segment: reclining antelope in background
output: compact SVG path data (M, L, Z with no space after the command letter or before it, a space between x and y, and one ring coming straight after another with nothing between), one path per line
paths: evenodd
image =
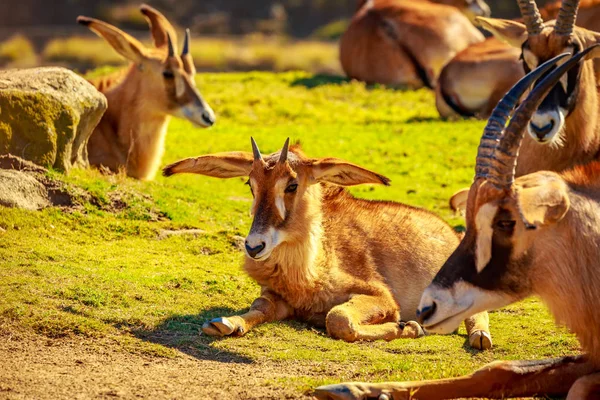
M445 5L454 7L458 9L473 23L475 22L475 18L481 16L488 17L492 14L489 5L483 0L402 0L405 1L420 1ZM358 10L370 0L358 0L356 10ZM588 0L591 1L598 1L596 0Z
M204 333L215 336L242 335L259 324L293 318L326 328L330 336L347 341L407 338L423 336L423 330L414 320L420 294L459 242L456 232L441 219L428 211L392 202L370 201L355 198L342 187L361 184L389 184L389 179L358 166L335 158L308 159L296 145L288 149L289 138L282 150L264 158L252 139L253 153L240 152L220 153L182 160L164 168L164 174L193 173L222 178L247 177L254 199L252 207L254 218L250 232L246 239L245 271L262 287L261 296L255 300L247 313L238 316L218 318L203 325ZM466 320L470 345L480 349L492 347L487 312Z
M473 44L457 54L442 70L436 90L436 106L441 116L445 118L464 117L472 117L487 118L495 106L505 93L525 74L521 57L521 46L514 47L497 37L493 36L480 43ZM580 9L577 16L576 25L592 31L600 31L600 0L583 0L580 5ZM548 21L558 17L561 0L545 5L540 11L542 20Z
M417 314L420 321L426 329L439 333L452 332L463 319L476 312L504 306L534 294L541 296L558 322L565 324L578 338L586 354L578 357L569 357L540 361L496 361L468 376L452 379L417 382L371 384L351 383L317 388L317 398L341 400L373 398L388 399L434 399L483 397L500 398L523 396L560 396L569 393L568 400L597 399L600 394L600 253L600 162L596 161L561 173L542 171L516 178L514 171L525 128L540 103L563 73L576 66L579 58L600 52L600 46L586 50L556 69L536 87L514 113L507 128L505 125L517 101L528 86L564 56L559 57L541 66L517 85L493 112L480 143L476 165L476 175L469 194L466 235L423 294Z
M88 145L89 160L92 165L105 167L116 173L123 167L129 176L139 179L149 180L153 179L160 165L164 150L164 144L170 117L175 116L187 119L197 126L210 128L215 122L214 113L198 91L194 79L196 71L190 52L190 34L187 30L182 54L177 56L176 35L175 29L161 13L146 5L141 5L141 11L148 21L156 49L150 49L126 33L102 21L80 16L77 21L105 39L118 53L132 63L126 71L95 83L96 87L107 96L108 109L90 138Z
M516 173L517 177L541 170L560 171L597 159L600 154L600 106L599 83L595 73L594 61L591 57L582 60L552 88L549 94L534 113L527 127L528 133L524 139L518 158ZM579 52L600 42L600 34L574 26L578 5L578 0L565 0L556 21L543 23L534 0L518 0L525 24L511 20L481 19L483 25L497 36L517 47L522 48L523 67L529 72L543 62L565 52ZM462 190L455 194L450 201L452 209L463 209L466 203L468 190Z
M425 1L393 0L370 0L365 2L356 13L340 41L340 59L343 69L348 77L371 83L379 83L389 85L406 85L414 88L423 87L435 87L441 69L455 54L472 44L483 41L484 37L457 8Z

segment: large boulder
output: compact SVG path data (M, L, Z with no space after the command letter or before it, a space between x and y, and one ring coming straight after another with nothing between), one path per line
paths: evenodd
M12 154L46 167L50 167L66 172L73 166L88 167L87 142L107 107L106 97L99 92L87 81L71 71L57 67L28 69L0 71L0 154Z

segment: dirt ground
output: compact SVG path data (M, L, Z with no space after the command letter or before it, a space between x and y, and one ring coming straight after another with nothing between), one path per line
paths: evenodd
M294 376L312 375L310 365L293 365L273 362L249 363L224 362L200 359L181 353L177 358L164 358L139 355L126 352L119 345L88 339L48 339L37 337L4 336L0 337L0 399L87 399L91 398L130 399L148 398L157 399L306 399L310 397L289 389L278 387L276 381Z

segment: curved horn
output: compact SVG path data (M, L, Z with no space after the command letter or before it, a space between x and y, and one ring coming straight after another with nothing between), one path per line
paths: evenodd
M575 25L579 4L579 0L563 0L557 17L555 26L554 30L557 35L566 36L570 36L572 33Z
M559 61L569 54L564 54L547 61L518 81L500 101L493 111L484 130L478 150L476 165L476 178L489 178L493 176L502 175L503 165L503 161L498 158L496 153L496 149L503 134L507 122L515 106L525 91L538 79Z
M181 56L185 56L189 54L190 49L190 45L191 37L190 28L186 29L185 34L184 42Z
M529 35L536 35L540 34L543 28L543 21L541 17L540 13L534 0L518 0L518 4L525 24Z
M278 161L280 164L284 164L287 160L288 159L289 141L290 141L289 137L288 137L281 151L280 156Z
M579 53L553 71L538 84L531 92L523 103L518 107L499 144L497 150L504 160L502 173L496 177L496 181L499 185L506 186L512 185L514 178L518 154L524 134L525 129L533 114L553 87L558 83L562 75L578 64L580 60L596 47L600 45L595 45ZM564 58L566 54L554 58Z
M170 57L174 57L175 55L175 51L173 43L170 34L167 34L168 50L168 56Z
M263 159L259 149L253 137L251 137L251 141L254 159L254 161L262 161Z

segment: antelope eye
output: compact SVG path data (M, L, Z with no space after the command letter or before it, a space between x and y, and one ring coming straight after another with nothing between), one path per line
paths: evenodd
M164 78L169 79L173 79L174 77L174 73L172 71L166 70L162 72L162 74Z
M294 183L287 186L285 190L285 193L295 193L297 189L298 186L299 185Z
M501 231L508 232L512 232L516 224L516 221L512 220L498 220L495 224L496 228Z

